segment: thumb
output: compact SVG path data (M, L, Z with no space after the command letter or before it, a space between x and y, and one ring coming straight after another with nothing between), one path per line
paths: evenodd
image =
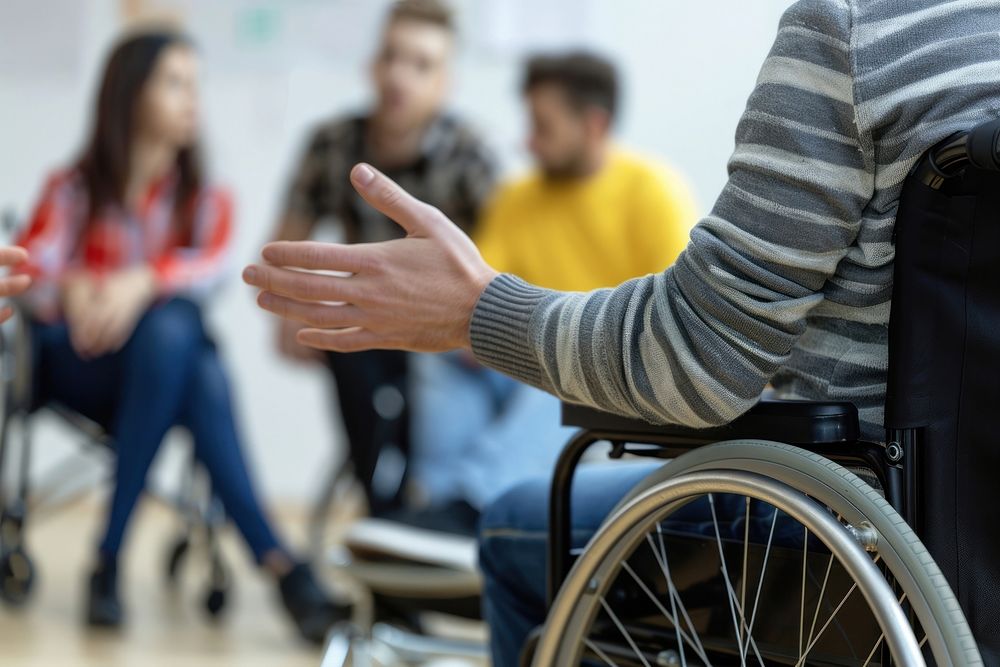
M367 203L400 225L407 233L412 235L425 231L430 217L430 207L408 193L395 182L368 164L360 163L351 170L351 180L354 187Z

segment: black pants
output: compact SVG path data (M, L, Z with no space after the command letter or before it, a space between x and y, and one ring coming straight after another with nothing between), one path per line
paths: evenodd
M341 414L348 439L348 454L366 494L373 517L383 515L402 506L405 466L400 466L398 472L386 470L389 449L396 449L399 455L396 460L405 463L409 453L409 405L407 389L408 356L405 352L389 350L375 350L355 353L328 353L327 362L336 383ZM379 467L380 457L384 464ZM377 466L380 474L376 478Z

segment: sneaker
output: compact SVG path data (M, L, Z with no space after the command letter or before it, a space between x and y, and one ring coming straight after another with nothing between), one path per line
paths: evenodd
M296 565L278 581L282 601L285 608L303 638L310 642L318 645L322 644L331 628L337 623L349 620L351 611L348 606L337 603L330 598L320 585L308 564L301 563Z
M91 627L116 628L122 626L124 614L122 605L119 598L117 580L117 566L114 562L102 561L90 576L89 585L89 595L87 607L87 622Z

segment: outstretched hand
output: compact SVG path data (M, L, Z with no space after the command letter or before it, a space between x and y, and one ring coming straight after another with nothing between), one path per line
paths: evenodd
M359 164L351 172L351 182L368 203L400 225L407 232L406 238L378 243L349 245L312 242L275 242L263 247L263 264L249 265L242 274L245 282L260 289L258 304L267 311L307 325L296 335L299 342L310 347L345 352L380 348L419 351L440 351L470 347L469 332L471 316L480 295L497 274L482 258L472 241L437 209L414 198L391 180L367 164ZM338 272L340 276L315 271Z

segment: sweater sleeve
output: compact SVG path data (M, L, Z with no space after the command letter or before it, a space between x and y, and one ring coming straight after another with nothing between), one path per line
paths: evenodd
M509 274L499 276L484 292L471 320L472 349L481 362L571 401L658 423L675 423L699 427L729 422L753 406L767 382L786 361L806 326L806 315L823 300L823 287L858 235L863 210L875 191L871 141L856 123L851 49L851 10L843 0L800 0L783 15L777 37L739 124L727 182L710 214L692 230L690 244L669 270L591 293L560 293L534 287Z

